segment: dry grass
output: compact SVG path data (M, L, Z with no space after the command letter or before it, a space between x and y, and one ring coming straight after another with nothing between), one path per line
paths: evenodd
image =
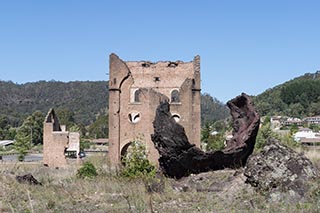
M309 159L311 160L311 161L315 166L315 167L319 169L320 172L320 147L316 146L304 146L296 149L297 152L302 153Z
M295 212L317 212L319 209L318 195L316 193L319 187L315 184L314 197L310 200L295 204L281 203L269 203L266 198L245 185L237 184L222 192L211 192L191 190L184 192L177 190L172 187L173 180L165 179L165 187L163 193L155 193L151 194L146 191L145 183L141 180L128 180L116 175L114 172L110 171L105 156L96 156L87 158L98 168L99 176L92 180L84 179L85 180L76 178L77 165L73 165L65 169L52 169L44 167L40 164L8 164L0 163L0 212L282 212L286 211ZM27 173L32 173L35 178L44 184L41 186L31 186L27 184L20 184L16 182L15 176ZM227 178L220 174L217 178Z

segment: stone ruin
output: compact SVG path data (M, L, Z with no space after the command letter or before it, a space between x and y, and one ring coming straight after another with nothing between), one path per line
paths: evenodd
M70 152L74 153L74 155L79 161L80 143L80 136L79 132L70 132L66 131L66 127L64 125L60 125L59 120L54 110L55 109L50 109L44 120L43 137L43 164L46 166L55 168L64 167L68 166L67 165L66 155L65 157L66 152Z
M189 62L178 61L174 62L166 61L153 62L145 61L124 61L114 54L110 54L109 85L109 151L108 155L112 166L119 166L123 157L126 156L133 141L138 140L144 144L148 154L148 158L153 164L157 164L159 156L157 150L155 149L150 136L153 132L152 122L155 116L155 112L157 107L162 100L168 100L171 107L172 117L185 128L185 133L193 142L196 146L200 147L200 89L200 56L195 56L193 60Z

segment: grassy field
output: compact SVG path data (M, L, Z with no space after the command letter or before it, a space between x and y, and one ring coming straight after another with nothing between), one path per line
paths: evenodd
M176 181L171 179L163 178L163 192L151 193L146 190L146 181L139 179L132 180L121 177L114 171L110 171L105 156L99 156L89 157L85 160L92 162L98 170L98 176L93 179L83 179L77 178L76 173L79 165L73 164L64 169L53 169L45 167L38 163L0 163L0 212L123 212L320 212L320 197L319 180L314 183L312 192L305 200L293 204L286 202L272 202L267 198L257 192L244 182L244 177L240 175L235 176L236 171L229 170L207 173L206 178L194 176L193 178ZM22 175L30 173L44 185L36 186L18 183L15 179L15 175ZM320 158L313 153L312 160L318 162ZM195 187L185 187L185 184L190 184ZM212 185L212 179L218 187ZM159 178L151 181L158 182Z

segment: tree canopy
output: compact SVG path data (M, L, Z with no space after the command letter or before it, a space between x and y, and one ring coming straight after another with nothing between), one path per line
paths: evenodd
M295 117L302 117L320 115L320 71L312 74L309 73L302 76L289 81L275 87L267 90L254 98L255 103L259 111L262 116L267 115L285 115Z

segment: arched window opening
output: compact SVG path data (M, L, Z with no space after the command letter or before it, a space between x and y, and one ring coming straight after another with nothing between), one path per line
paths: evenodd
M180 95L178 90L173 90L171 93L171 102L174 103L179 103L180 101Z
M134 96L134 102L139 103L140 101L140 97L141 91L142 90L138 89L136 91L135 89Z

